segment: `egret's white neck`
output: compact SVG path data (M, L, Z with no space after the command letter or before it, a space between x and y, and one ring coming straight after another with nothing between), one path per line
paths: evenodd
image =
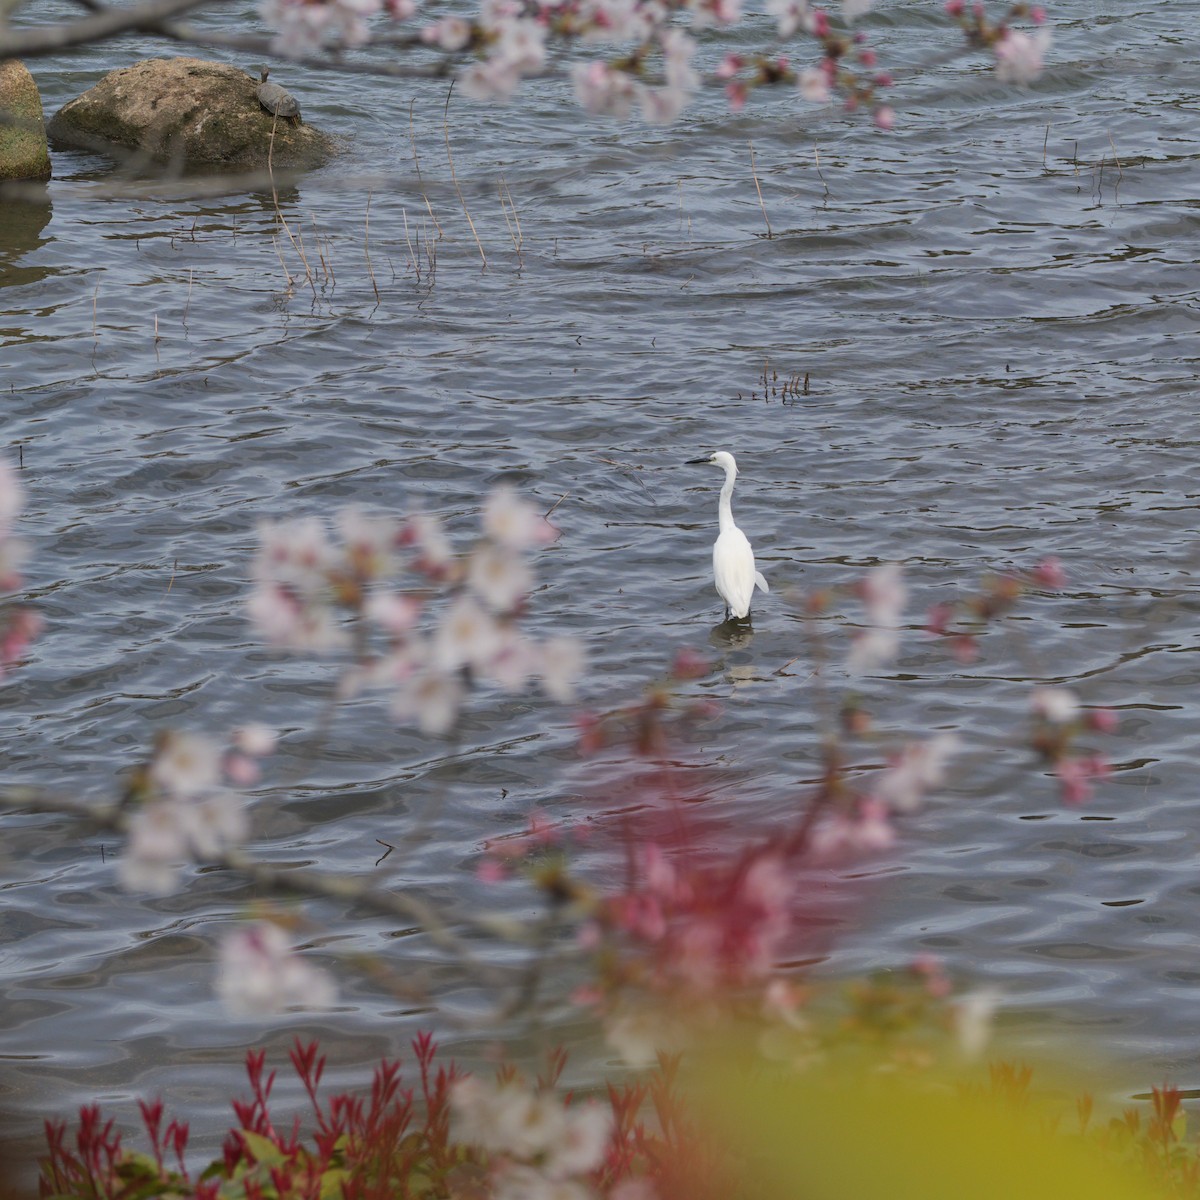
M719 501L719 530L723 533L729 529L735 527L731 509L731 499L734 486L736 471L734 467L727 467L725 482L721 490Z

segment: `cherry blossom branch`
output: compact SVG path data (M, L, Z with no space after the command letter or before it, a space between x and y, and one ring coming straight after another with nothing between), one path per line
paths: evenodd
M233 0L145 0L145 2L121 8L101 7L91 15L74 21L34 28L15 29L5 21L0 21L0 59L38 57L57 53L70 47L94 44L133 33L161 33L163 24L175 16L201 7L230 5ZM19 7L18 3L5 4L0 17Z
M351 904L375 915L418 925L433 943L453 954L457 960L489 983L499 983L508 976L482 963L472 954L467 944L451 930L452 924L521 944L536 944L540 935L514 921L485 914L456 916L452 922L411 892L400 892L379 886L378 882L331 875L309 869L278 868L255 859L240 849L230 848L205 856L205 863L238 873L266 892ZM0 810L64 815L83 821L97 830L128 835L133 821L128 807L121 804L83 804L45 789L24 785L0 788Z

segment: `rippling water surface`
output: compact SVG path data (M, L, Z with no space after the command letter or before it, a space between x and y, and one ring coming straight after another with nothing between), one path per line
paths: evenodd
M630 699L684 645L709 650L717 666L694 690L726 704L691 752L728 781L710 803L767 823L811 776L815 724L806 672L775 674L805 647L789 589L840 583L883 558L906 563L918 607L953 595L988 571L1060 555L1071 575L1065 592L1036 597L964 667L913 633L894 677L867 684L891 730L959 729L971 749L951 791L908 823L899 852L878 865L868 918L836 951L837 969L894 965L933 951L963 978L998 986L1028 1040L1072 1030L1119 1060L1131 1089L1167 1074L1192 1086L1200 990L1194 720L1196 653L1197 243L1194 4L1059 5L1052 71L1032 90L1001 88L970 58L921 71L897 88L894 133L769 95L733 116L712 96L680 128L613 127L565 109L559 84L536 84L513 109L481 109L435 88L285 71L310 121L347 139L346 155L278 197L316 276L310 287L267 193L204 199L112 191L100 160L59 153L45 206L0 209L0 364L6 453L23 451L33 592L48 631L3 694L5 776L101 799L164 722L223 731L252 715L290 731L283 758L304 785L265 790L253 803L257 850L268 859L361 875L390 843L420 833L386 880L439 896L504 905L472 877L483 839L519 830L533 805L568 819L603 811L573 759L569 714L540 699L476 698L459 744L423 739L359 703L307 765L302 734L321 712L322 673L266 654L241 614L258 520L355 504L396 513L418 503L468 530L488 486L507 478L558 514L565 536L541 558L533 626L584 638L592 658L585 698L597 707ZM0 1106L38 1120L96 1097L127 1113L134 1097L158 1091L210 1135L224 1118L241 1048L264 1041L260 1026L227 1020L211 993L213 945L252 895L239 878L197 871L183 895L151 902L115 888L112 843L57 817L5 816ZM1087 809L1067 811L1021 747L1029 680L1065 682L1121 713L1114 777ZM738 514L772 583L748 639L723 641L708 567L719 477L682 461L721 446L739 455ZM278 1052L296 1031L321 1033L342 1077L407 1038L422 1016L352 980L337 1013L288 1017L264 1040ZM156 46L129 44L33 64L48 110ZM927 3L882 4L877 36L887 61L917 68L941 34ZM328 952L387 949L439 976L435 955L383 923L326 911ZM450 176L446 134L487 269ZM763 393L767 382L809 378L807 394Z

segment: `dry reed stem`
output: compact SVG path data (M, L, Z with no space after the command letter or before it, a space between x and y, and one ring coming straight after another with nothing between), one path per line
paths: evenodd
M680 229L683 229L686 220L688 242L692 241L692 221L690 215L685 213L684 204L684 197L682 179L677 180Z
M182 325L186 332L188 314L190 310L190 303L193 285L193 281L194 269L189 268L189 283L184 311L182 317Z
M752 141L748 142L750 154L752 175L764 221L766 225L768 239L773 237L769 219L767 215L761 189L756 171L755 154Z
M419 262L414 251L410 235L406 211L402 209L402 216L404 225L406 241L410 260L415 273L416 280L419 284L421 277L421 271Z
M486 255L468 208L465 198L457 180L451 149L448 126L448 109L454 86L453 81L447 92L443 120L443 128L448 160L452 181L483 262L483 269L486 270L488 265Z
M305 281L309 284L315 300L316 296L315 282L306 256L302 248L298 246L279 204L276 184L273 173L273 149L279 114L274 114L268 152L268 162L267 167L271 185L272 197L275 213L305 269ZM284 270L288 280L289 291L294 281L285 265ZM280 252L279 256L282 265L283 260Z
M364 224L364 238L363 249L369 278L378 304L380 300L380 294L378 289L369 251L369 214L372 197L372 193L368 190Z
M818 176L822 183L825 190L824 199L828 200L830 193L830 189L822 171L819 156L819 146L814 142L814 160Z
M523 236L517 211L511 192L503 176L501 176L498 185L498 192L502 210L509 233L513 241L516 254L520 257L523 249ZM508 214L511 209L511 222Z
M1117 153L1114 141L1110 131L1108 138L1110 146L1113 150L1114 158L1114 162L1118 169L1118 175L1116 183L1114 185L1114 201L1119 203L1119 189L1123 179L1123 168Z
M419 182L423 183L418 157L413 119L413 110L414 100L410 101L409 122L410 144L414 161L414 165ZM445 237L444 233L439 224L433 210L427 194L422 185L421 194L439 237Z
M331 274L329 263L326 257L318 225L314 213L310 217L319 261L321 266L324 283L330 282Z
M278 237L276 235L272 240L277 253L277 256L287 281L287 290L290 295L293 290L294 281L289 272L283 257Z

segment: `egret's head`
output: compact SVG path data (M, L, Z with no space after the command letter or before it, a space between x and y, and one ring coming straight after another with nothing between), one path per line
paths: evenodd
M733 455L725 451L719 451L693 460L688 460L688 465L707 463L716 465L726 472L736 476L737 472L736 462Z

